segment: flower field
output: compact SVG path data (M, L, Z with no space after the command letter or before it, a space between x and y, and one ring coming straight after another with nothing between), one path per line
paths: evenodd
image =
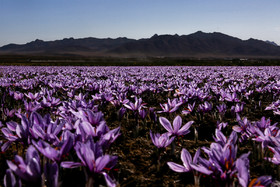
M280 67L210 67L206 66L196 67L180 67L176 66L164 67L92 67L0 66L0 73L0 130L0 186L160 186L276 186L280 178L280 132L279 128L280 102Z

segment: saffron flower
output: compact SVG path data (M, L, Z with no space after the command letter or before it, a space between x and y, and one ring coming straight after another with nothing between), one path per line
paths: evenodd
M180 101L176 98L171 101L168 97L168 102L163 104L160 104L160 105L162 109L162 111L157 112L160 113L172 113L179 109L179 108L183 103L184 102Z
M150 136L153 143L156 147L160 148L164 148L170 145L174 139L176 137L170 137L169 133L160 134L158 133L153 134L151 130L150 132Z
M173 121L173 127L171 124L165 117L160 117L159 120L162 126L168 131L169 135L181 136L184 135L188 134L191 131L189 130L190 126L194 123L194 121L190 121L187 123L181 128L182 124L182 118L179 116L177 116Z
M88 170L89 175L100 174L104 175L104 177L108 186L114 186L116 185L113 180L106 172L106 170L110 170L111 169L116 165L117 161L117 156L103 155L102 147L97 143L94 143L93 139L91 138L85 143L78 142L75 147L76 153L81 162L77 162L67 161L61 163L61 167L68 168L73 168L81 166L85 166Z
M34 147L32 146L31 146L27 149L25 161L22 157L21 157L17 155L15 156L14 161L9 161L8 159L7 163L10 169L18 176L26 181L35 182L40 182L41 178L40 158L38 153Z
M142 103L142 98L139 98L139 100L136 96L135 99L135 103L130 102L126 104L123 105L130 110L134 111L138 111L142 109L141 108L146 104L144 103Z
M200 155L200 150L199 148L195 154L193 160L190 154L187 150L183 148L181 152L181 159L183 163L183 165L178 164L173 162L167 162L167 163L170 168L171 169L176 172L188 172L194 170L195 170L201 173L208 175L212 173L213 172L202 165L199 164L198 159Z

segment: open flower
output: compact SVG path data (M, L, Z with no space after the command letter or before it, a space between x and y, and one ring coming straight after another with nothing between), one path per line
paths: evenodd
M242 119L241 118L237 113L236 115L236 119L239 125L236 125L231 128L236 132L241 134L241 138L238 140L242 141L247 140L250 136L250 134L248 130L251 126L251 123L250 122L246 117Z
M216 129L215 132L215 136L213 136L213 140L214 139L216 143L221 144L219 145L224 146L228 143L231 143L236 144L236 142L238 138L237 133L234 131L232 131L232 132L228 138L218 129Z
M142 109L141 108L146 104L144 103L142 103L142 98L139 98L139 100L136 96L135 99L135 103L130 102L126 104L123 105L130 110L134 111L138 111Z
M68 168L73 168L81 166L85 166L88 170L89 174L95 174L93 173L99 174L103 174L105 179L108 186L115 186L115 183L105 171L111 169L116 165L117 161L117 156L103 155L102 147L97 143L94 143L93 139L91 138L85 143L78 142L75 147L76 153L81 162L77 162L67 161L61 163L61 167Z
M51 145L44 141L40 140L38 142L32 141L33 145L45 156L50 159L54 161L61 161L61 160L65 154L66 154L70 151L74 144L74 136L71 132L67 131L64 134L65 137L59 143L59 145L54 148Z
M158 133L153 134L150 130L150 136L153 143L153 144L159 148L164 148L170 145L172 141L173 141L175 137L171 137L171 139L169 133L160 134Z
M223 103L217 106L217 108L219 113L223 115L224 115L227 109L227 107L225 103Z
M13 142L17 141L22 142L27 145L30 143L31 135L29 129L32 125L32 122L25 117L27 116L21 115L21 124L16 123L18 122L11 121L6 123L6 126L8 126L1 129L1 130L4 136L4 138L8 140L2 147L2 151L6 150L12 142Z
M207 113L205 112L210 112L211 111L213 107L212 104L206 101L204 103L199 105L198 107L198 111L200 112Z
M27 95L26 92L24 95L28 98L33 101L36 100L38 100L40 96L39 93L36 93L34 94L30 92L29 91Z
M182 114L187 115L193 112L194 111L195 103L196 105L195 101L192 105L190 104L188 104L188 107L183 109L182 112Z
M225 100L229 102L239 102L240 101L237 97L237 95L235 91L234 93L230 94L231 93L227 93L221 97L224 97Z
M180 101L176 98L171 101L168 97L168 102L163 104L160 104L160 105L162 109L162 111L157 112L160 113L172 113L179 109L179 108L183 103L184 102Z
M167 162L167 163L170 168L171 169L176 172L188 172L192 170L195 170L201 173L208 175L212 173L213 172L207 169L207 168L203 166L198 163L198 159L200 154L200 149L197 150L196 155L195 153L193 160L190 154L187 150L183 148L181 152L181 159L183 163L183 165L178 164L173 162Z
M190 132L189 130L190 126L194 123L194 121L190 121L187 123L181 128L182 122L182 118L179 116L177 116L173 121L173 127L172 127L170 122L164 117L160 117L159 120L161 124L168 132L171 135L179 136L188 134Z
M14 161L7 161L7 163L10 169L18 176L26 181L35 182L37 182L41 180L41 176L40 159L39 155L35 148L32 146L30 146L27 150L26 157L24 161L23 158L17 155L15 156Z

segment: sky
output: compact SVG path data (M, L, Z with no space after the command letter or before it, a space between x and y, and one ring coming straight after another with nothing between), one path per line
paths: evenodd
M210 32L221 32L245 40L252 38L263 40L269 40L280 44L280 0L0 0L0 46L12 43L23 44L37 39L41 39L46 41L55 40L72 37L77 38L91 37L104 38L109 38L125 37L137 39L144 38L148 38L155 34L174 34L185 35L193 33L197 31Z

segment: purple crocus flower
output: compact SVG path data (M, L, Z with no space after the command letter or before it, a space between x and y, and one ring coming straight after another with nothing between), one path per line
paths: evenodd
M102 112L94 112L90 110L86 110L80 109L78 112L72 111L73 114L80 119L81 119L83 123L87 123L92 126L97 126L101 124L105 124L106 123L104 119L103 114Z
M81 162L77 162L67 161L61 163L61 167L68 168L73 168L81 166L83 166L87 167L89 173L92 175L96 173L99 174L103 174L108 185L111 186L115 186L115 184L108 174L104 171L112 169L116 164L117 162L117 156L103 155L103 152L101 146L97 143L93 143L95 142L91 139L90 139L85 143L78 142L75 147L75 148L77 155Z
M119 108L120 106L120 101L119 100L115 100L115 99L109 102L115 106L113 107Z
M227 125L228 127L228 123L226 122L221 122L221 124L218 120L217 124L217 128L220 130L224 129Z
M38 111L37 110L42 108L41 105L34 102L28 102L24 100L24 103L25 109L27 113L27 115L30 115L31 111L32 112Z
M180 165L176 163L172 162L167 162L168 165L170 169L171 169L176 172L188 172L192 170L191 165L190 165L192 161L191 155L190 154L187 150L183 148L181 152L181 159L183 163L183 165ZM196 160L197 160L197 158L193 158Z
M280 110L275 110L277 111L273 111L274 115L280 115Z
M241 113L243 111L244 105L245 104L241 104L237 103L236 105L231 107L231 111L235 113Z
M271 124L271 120L269 118L267 119L263 116L260 121L255 122L254 125L257 127L263 132L266 130L264 129L270 128L272 131L272 129L276 129L276 127L277 123Z
M44 96L41 102L40 101L41 106L47 108L47 107L51 107L51 104Z
M148 112L144 109L140 109L139 111L139 115L143 120L145 118Z
M236 119L239 125L236 125L231 128L236 132L240 133L241 134L241 138L240 141L242 141L247 140L250 136L248 129L250 128L251 124L248 120L247 118L240 119L242 118L237 114L236 115Z
M157 122L157 115L155 111L155 108L149 108L149 115L152 121L153 120L155 122Z
M216 130L216 137L213 137L217 143L212 143L209 148L202 148L209 158L209 160L203 158L199 158L199 163L204 166L208 168L209 170L213 171L212 176L217 179L221 179L222 184L228 183L226 184L229 185L234 182L234 178L236 175L238 179L241 186L247 186L249 182L250 177L249 172L249 161L248 157L250 153L246 153L242 155L236 159L237 149L236 143L237 139L236 132L232 132L229 138L227 138L218 130ZM255 183L254 182L249 184Z
M22 100L24 96L23 93L21 93L17 91L15 92L14 92L13 96L15 100Z
M34 94L30 92L27 94L25 92L25 96L31 100L34 101L34 100L38 100L40 96L39 97L39 93L36 93Z
M227 101L232 102L239 102L240 101L237 97L237 95L235 91L234 93L230 94L231 93L227 93L224 95L224 99Z
M279 109L280 107L280 100L278 100L272 103L268 106L264 109L266 110L274 110L274 111Z
M32 118L35 114L39 121L35 120L32 127L30 128L30 132L35 139L37 139L39 138L45 141L47 141L51 143L59 142L59 140L57 136L61 131L64 126L65 122L57 119L55 122L51 122L51 120L50 115L45 115L44 119L38 114L36 113L32 113Z
M118 112L118 116L119 120L121 120L126 112L127 109L123 107L121 107Z
M78 126L76 133L80 135L84 142L90 136L91 136L100 138L103 134L107 133L109 130L108 125L107 127L106 123L102 123L97 126L92 126L90 123L83 121L79 123L78 124L77 122Z
M6 125L7 127L2 128L1 130L4 136L8 141L2 147L2 151L7 149L9 146L11 142L19 141L22 142L27 145L30 143L30 134L29 129L31 126L31 122L23 115L21 115L21 124L19 124L13 121L7 122Z
M209 169L216 173L217 177L219 177L223 180L225 180L230 177L234 174L234 162L236 158L237 148L238 147L229 142L223 146L217 143L212 143L210 147L210 149L204 147L202 148L209 157L209 164Z
M35 148L32 145L27 149L25 161L23 158L17 155L15 157L13 162L11 161L7 161L7 163L10 169L18 176L26 181L35 182L40 182L41 178L40 158L38 153Z
M249 161L248 155L250 154L248 153L240 156L236 161L236 167L237 175L239 183L242 187L247 187L247 186L251 187L256 186L270 186L270 185L272 182L272 177L270 176L262 176L258 178L253 179L250 181Z
M272 158L267 158L268 160L274 164L279 165L280 165L280 147L274 147L276 148L272 147L269 146L270 149L274 154Z
M124 106L130 110L135 111L139 111L145 104L146 103L142 103L142 98L139 98L139 100L136 96L135 98L135 103L129 102L128 104L124 104Z
M247 187L247 185L249 181L250 177L249 170L249 160L248 155L250 154L244 154L240 156L241 157L236 160L236 169L238 172L237 176L239 181L239 184L243 187Z
M7 187L21 187L21 180L13 174L12 170L11 169L7 169L6 172L5 176L4 177L4 186Z
M150 136L153 143L156 147L160 148L164 148L170 145L174 139L176 137L170 137L169 133L160 134L158 133L153 134L151 130L150 132Z
M75 95L75 99L79 101L84 101L87 96L87 94L84 95L83 93L79 93L78 97L77 95Z
M101 99L103 103L112 102L110 101L114 100L114 98L111 93L102 93L101 95Z
M41 102L41 106L44 107L53 107L59 105L61 102L59 98L51 97L49 94L47 97L43 97L43 100Z
M182 114L187 115L193 112L195 106L195 102L191 105L192 104L188 104L188 107L183 109L182 112Z
M219 113L223 115L224 115L227 109L227 107L225 103L223 103L217 106L217 108Z
M11 142L15 141L19 139L19 135L18 134L16 135L13 133L15 132L18 125L19 124L13 121L8 122L6 123L7 127L2 128L1 130L4 136L7 140Z
M8 117L12 118L15 114L15 109L10 110L7 108L5 108L4 111L5 116Z
M237 133L233 131L232 132L228 138L218 129L216 129L215 132L215 136L213 136L214 141L222 146L224 146L228 143L236 144L236 142L238 138Z
M99 141L100 145L102 146L103 150L107 148L121 135L120 132L120 127L117 128L112 130L111 130L105 134L101 136L100 140Z
M212 173L212 171L207 169L207 168L199 164L198 159L200 154L200 150L199 148L195 154L193 160L190 154L187 150L183 148L181 152L181 159L183 163L183 165L180 165L176 163L172 162L167 162L167 163L170 168L171 169L176 172L188 172L194 170L204 174L208 175Z
M49 103L50 101L51 107L58 106L61 102L59 98L52 97L48 96L47 98Z
M129 103L129 99L128 101L126 93L119 93L121 94L117 95L117 99L120 103L125 104Z
M157 112L160 113L172 113L179 109L179 107L184 103L180 101L179 102L177 98L176 98L171 101L168 97L168 102L163 104L160 104L160 105L162 109L162 111Z
M199 105L198 107L198 111L200 111L204 113L209 112L212 110L212 104L206 101L204 103Z
M169 135L181 136L184 135L188 134L190 132L189 130L190 126L194 123L194 121L190 121L187 123L181 128L182 122L182 118L179 116L177 116L173 121L173 127L172 127L170 122L164 117L160 117L159 120L162 126L168 131Z
M276 131L278 132L275 134L271 130L270 128L265 129L263 133L260 129L256 128L255 127L256 137L257 138L252 138L252 140L254 140L258 142L261 142L262 144L262 148L264 148L268 146L269 144L274 145L276 142L277 138L278 138L279 138L280 132L280 131ZM276 139L275 137L277 137Z
M50 159L54 161L61 161L64 156L70 151L74 144L74 135L68 131L66 131L66 138L62 139L60 143L54 148L49 144L47 142L40 140L38 142L32 141L33 145L45 156Z

